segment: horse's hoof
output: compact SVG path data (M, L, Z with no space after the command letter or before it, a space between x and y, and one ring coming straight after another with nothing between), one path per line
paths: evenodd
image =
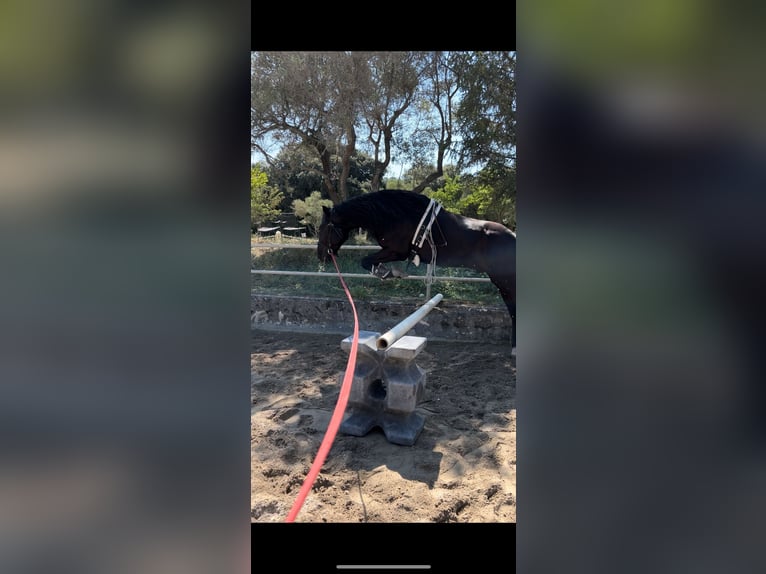
M374 276L378 277L382 280L386 279L392 276L392 271L382 264L373 267L371 274Z

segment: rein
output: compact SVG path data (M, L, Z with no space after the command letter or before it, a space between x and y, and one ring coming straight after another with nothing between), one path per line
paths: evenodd
M359 337L359 323L356 308L353 299L340 271L336 258L328 248L340 280L352 308L354 320L354 327L352 344L338 399L332 416L316 456L290 511L285 521L289 523L294 522L304 503L329 453L342 421L350 395L356 363Z

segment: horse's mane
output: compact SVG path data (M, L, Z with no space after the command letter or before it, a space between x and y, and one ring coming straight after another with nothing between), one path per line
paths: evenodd
M344 219L372 230L385 229L398 221L405 220L418 222L424 212L429 201L429 198L418 193L401 190L386 190L378 192L368 193L350 199L334 208L336 213Z

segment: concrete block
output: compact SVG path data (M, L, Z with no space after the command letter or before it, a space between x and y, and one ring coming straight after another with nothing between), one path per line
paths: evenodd
M405 445L413 445L425 424L425 416L415 412L418 403L425 395L426 372L413 361L426 345L425 337L403 336L384 350L377 349L376 343L379 333L370 331L360 331L357 358L346 416L340 427L341 432L355 436L363 436L376 427L381 428L390 443ZM342 349L349 353L354 339L351 335L341 342Z

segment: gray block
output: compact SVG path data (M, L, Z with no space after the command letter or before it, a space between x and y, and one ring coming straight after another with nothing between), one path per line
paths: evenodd
M403 336L384 350L377 349L376 343L379 333L360 330L357 358L346 416L340 428L341 433L362 437L375 427L381 428L390 443L412 446L424 427L425 417L414 410L425 395L426 372L413 361L426 345L425 337ZM347 337L341 343L341 348L350 353L353 337Z

